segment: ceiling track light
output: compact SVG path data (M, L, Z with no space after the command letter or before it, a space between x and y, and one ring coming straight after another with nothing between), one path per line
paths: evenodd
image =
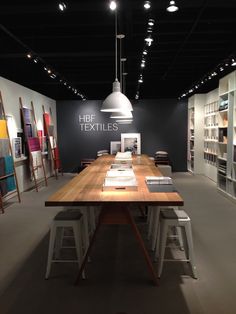
M67 8L67 6L65 2L59 2L58 5L59 10L62 12L66 10Z
M152 39L151 35L147 35L149 36L145 37L145 41L149 47L150 45L151 47L151 45L153 41L153 37Z
M28 52L30 53L27 53L27 58L30 59L32 58L32 53Z
M154 21L155 23L154 19L149 19L148 22L149 27L150 26L154 26Z
M179 8L178 7L175 3L175 1L171 0L169 3L169 4L166 10L171 13L178 11Z
M110 1L110 2L109 6L112 11L116 10L117 6L116 1Z
M151 2L149 1L145 1L144 3L144 7L147 11L148 10L151 8Z

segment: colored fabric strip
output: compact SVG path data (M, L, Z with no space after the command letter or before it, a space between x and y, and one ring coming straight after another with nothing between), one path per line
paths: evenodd
M0 157L5 157L3 156L9 155L9 139L0 139Z
M32 138L28 138L28 142L29 148L31 152L38 151L42 150L40 149L40 145L39 138L37 137L30 137Z
M7 191L9 192L15 190L16 188L14 173L14 164L12 156L6 156L4 157L5 161L5 169L6 175L8 175L12 174L12 176L11 176L6 179L7 185Z
M7 129L7 121L5 120L0 120L0 139L6 139L8 138Z
M36 179L40 179L44 177L44 175L42 163L42 154L40 150L38 151L31 152L32 160L33 164L33 168L34 174Z
M3 196L7 194L7 180L5 179L0 179L0 187L1 195ZM5 161L4 157L0 157L0 178L6 175L5 166Z
M59 169L61 168L61 164L59 156L59 151L58 147L56 147L53 149L54 155L54 169Z
M23 108L23 110L24 120L25 124L30 124L32 123L31 118L31 110L27 108Z
M49 126L50 122L50 115L47 113L45 113L43 114L44 118L44 134L45 136L48 135L47 132L47 127L45 126Z

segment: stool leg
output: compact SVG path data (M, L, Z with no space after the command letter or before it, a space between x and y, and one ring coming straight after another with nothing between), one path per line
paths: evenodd
M148 222L149 220L148 229L148 233L147 238L149 241L151 236L153 224L153 208L154 207L150 206L148 208L148 215L149 217Z
M64 231L64 227L58 227L56 231L55 244L55 259L59 259L60 255L60 251L62 247L63 241Z
M183 241L182 228L177 226L176 229L177 234L179 243L180 244L180 248L183 252L184 250L184 245Z
M166 242L167 241L168 225L166 222L167 221L161 221L160 226L160 247L159 249L160 253L158 265L158 278L160 278L162 271L163 267L163 263L165 254Z
M159 227L159 221L160 209L161 208L157 207L152 210L154 211L153 218L153 224L152 237L152 241L151 250L154 251L155 249L157 237L157 235Z
M93 206L90 206L89 209L89 217L91 230L92 234L94 232L96 228L95 217L95 210Z
M51 225L50 232L49 247L48 252L48 256L46 272L45 279L48 279L50 273L52 260L53 259L54 247L56 235L56 230L57 228L53 225L52 227Z
M75 222L74 225L73 229L74 233L75 243L76 248L77 258L79 268L79 270L82 264L82 255L83 257L82 248L82 235L81 231L80 222ZM85 278L85 274L83 270L82 277L84 280Z
M192 270L193 276L196 280L197 278L197 272L194 260L193 242L192 238L191 223L190 221L186 223L184 227L185 227L186 236L187 244L188 244L189 256L190 263Z
M81 211L83 215L83 221L82 225L83 231L84 244L84 248L85 252L86 252L89 246L89 239L88 222L88 217L87 208L81 208Z

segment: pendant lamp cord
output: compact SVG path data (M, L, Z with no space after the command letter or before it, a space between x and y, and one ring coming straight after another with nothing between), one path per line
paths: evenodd
M118 81L117 74L117 8L115 11L115 81Z
M122 38L120 38L120 83L121 93L122 91L122 83L123 85L122 78L122 59L121 61L122 55Z

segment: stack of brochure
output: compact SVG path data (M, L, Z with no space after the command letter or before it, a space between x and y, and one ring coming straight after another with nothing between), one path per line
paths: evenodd
M124 169L117 168L119 169L111 169L107 171L103 186L103 191L107 191L122 190L132 191L137 190L137 182L133 169L127 168L122 168Z
M111 164L111 168L110 166L111 169L121 170L132 169L132 165L131 164L127 164L126 163L122 164Z
M172 185L173 183L171 178L169 177L153 176L147 176L146 175L145 180L147 184L151 184L168 185Z

